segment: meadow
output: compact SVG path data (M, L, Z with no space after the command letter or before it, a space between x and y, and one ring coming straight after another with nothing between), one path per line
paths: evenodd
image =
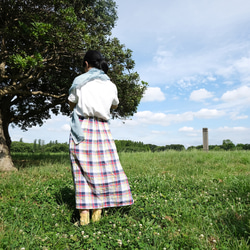
M84 226L79 226L79 213L75 210L74 199L74 189L68 154L13 154L14 163L20 170L16 173L1 173L0 188L0 249L85 249L246 249L250 249L250 151L216 151L204 152L195 150L193 151L175 151L132 153L119 153L121 162L129 180L135 204L129 207L113 208L105 209L101 221Z

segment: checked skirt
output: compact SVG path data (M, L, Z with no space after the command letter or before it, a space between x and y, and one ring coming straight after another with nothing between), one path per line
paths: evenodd
M95 209L109 207L124 206L133 204L133 199L127 178L121 165L114 141L111 135L108 122L101 121L90 118L86 119L80 120L82 129L83 128L85 140L79 144L75 144L71 136L70 137L70 153L71 165L75 188L76 209Z

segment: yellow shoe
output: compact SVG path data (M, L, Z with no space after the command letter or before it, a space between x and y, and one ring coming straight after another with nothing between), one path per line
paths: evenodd
M81 213L80 214L80 225L88 225L90 222L89 216L89 212L83 212Z
M94 210L92 214L92 221L95 222L99 221L101 219L101 215L102 211L101 209L96 209L98 210Z

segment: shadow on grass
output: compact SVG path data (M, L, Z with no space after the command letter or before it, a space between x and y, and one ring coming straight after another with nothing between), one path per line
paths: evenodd
M109 215L114 215L119 214L119 216L124 215L129 215L129 214L131 210L131 206L122 206L120 207L115 207L105 208L106 213Z
M58 204L60 205L65 204L68 208L68 209L72 211L71 222L74 223L78 221L79 221L80 217L79 218L79 213L75 206L75 195L74 190L73 190L68 187L63 187L65 188L61 188L59 192L57 193L55 197Z
M69 162L70 165L69 154L67 153L13 153L12 155L12 159L15 166L18 170L25 168L42 166L48 164L65 164L65 162Z
M225 228L230 231L233 236L240 240L240 239L244 238L247 242L249 239L250 231L249 218L249 214L242 215L237 213L233 211L229 211L228 213L221 216L218 220L221 223L218 223L218 227L222 232L225 231ZM249 241L248 245L250 243Z

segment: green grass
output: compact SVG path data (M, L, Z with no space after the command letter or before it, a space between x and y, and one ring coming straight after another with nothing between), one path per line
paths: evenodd
M202 152L198 151L182 152L169 151L157 153L121 153L120 158L124 169L128 177L135 202L134 206L126 207L105 209L104 216L100 222L83 227L78 225L79 216L74 206L74 190L68 154L53 154L27 155L17 154L13 155L15 163L20 170L16 173L1 173L0 188L0 249L126 249L250 249L250 152L244 151L220 152Z

